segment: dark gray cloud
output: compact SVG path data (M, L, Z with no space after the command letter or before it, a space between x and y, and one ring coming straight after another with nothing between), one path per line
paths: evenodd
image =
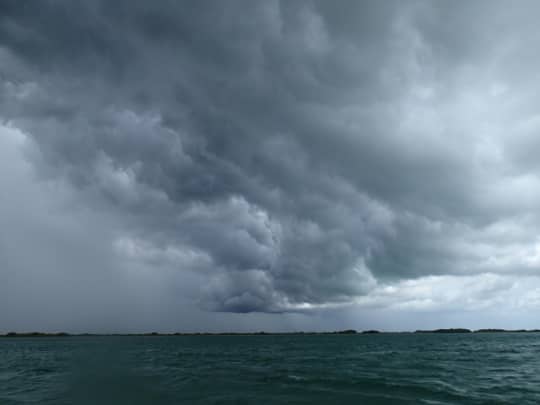
M179 296L187 294L205 310L232 312L290 312L343 305L363 300L391 283L406 288L405 280L498 273L532 276L538 267L535 228L540 191L535 157L538 120L534 107L537 98L536 57L529 52L540 39L533 17L536 3L523 2L511 11L505 3L476 1L464 4L441 4L429 2L327 2L323 1L145 2L3 1L0 10L0 103L3 121L28 137L27 158L43 181L64 181L80 207L115 218L115 233L103 243L121 258L107 267L144 266L160 280L162 267L170 270ZM93 263L83 250L69 260ZM100 236L88 234L88 243Z

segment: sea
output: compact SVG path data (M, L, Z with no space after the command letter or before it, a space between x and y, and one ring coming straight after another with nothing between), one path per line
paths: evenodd
M0 405L30 404L347 404L540 404L540 333L398 334L379 334L333 335L141 336L0 338Z

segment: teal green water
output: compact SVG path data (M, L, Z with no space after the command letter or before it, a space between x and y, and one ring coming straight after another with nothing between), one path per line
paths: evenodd
M335 403L384 404L540 404L540 334L498 334L417 334L282 336L192 336L144 337L0 338L0 404L324 404Z

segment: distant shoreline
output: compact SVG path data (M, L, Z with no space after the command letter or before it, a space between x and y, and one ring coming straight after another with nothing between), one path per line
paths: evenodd
M263 331L255 332L185 332L163 333L154 332L142 333L73 333L59 332L55 333L37 332L9 332L5 334L0 334L0 338L48 337L95 337L118 336L199 336L278 336L282 335L293 336L318 335L354 335L377 334L457 334L470 333L474 334L489 333L540 333L540 329L519 329L515 330L509 329L482 329L474 330L463 328L447 328L443 329L404 331L389 331L369 330L357 331L352 329L337 331L309 332L267 332Z

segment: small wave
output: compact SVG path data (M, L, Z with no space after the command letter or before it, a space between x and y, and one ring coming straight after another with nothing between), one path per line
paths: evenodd
M296 381L305 381L309 380L305 377L291 374L287 376L290 379Z

